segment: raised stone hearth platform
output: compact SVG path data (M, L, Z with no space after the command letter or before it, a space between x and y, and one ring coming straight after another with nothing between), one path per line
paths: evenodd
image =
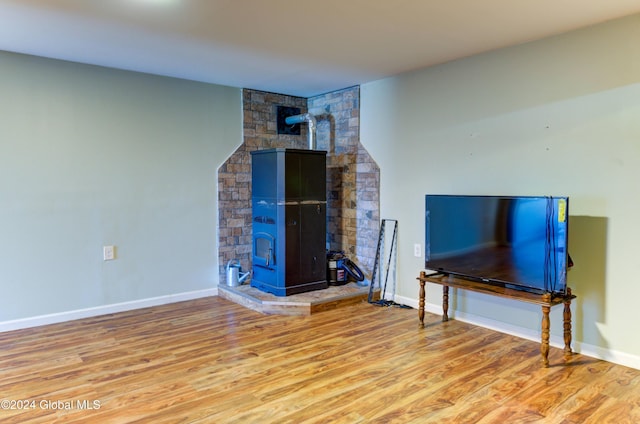
M219 296L253 310L267 314L294 315L310 315L317 312L367 301L369 290L368 286L362 287L353 282L340 286L331 286L326 289L319 290L287 296L278 296L258 290L247 284L234 287L221 284L218 288ZM380 292L379 288L374 288L373 300L378 300Z

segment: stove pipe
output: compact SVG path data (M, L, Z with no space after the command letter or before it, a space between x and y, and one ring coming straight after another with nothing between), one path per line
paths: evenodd
M309 150L316 150L316 118L310 113L303 114L290 116L285 119L286 124L291 125L306 122L308 123L308 140Z

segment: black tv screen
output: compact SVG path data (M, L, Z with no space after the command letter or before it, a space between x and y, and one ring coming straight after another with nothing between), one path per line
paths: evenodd
M568 238L568 197L426 195L425 230L425 268L442 273L473 279L534 292L565 293L568 264L567 242Z

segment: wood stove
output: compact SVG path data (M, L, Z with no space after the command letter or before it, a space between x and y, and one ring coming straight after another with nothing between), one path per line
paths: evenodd
M327 288L326 273L326 151L277 148L252 152L252 214L253 236L253 271L251 286L278 296L285 296L314 290Z

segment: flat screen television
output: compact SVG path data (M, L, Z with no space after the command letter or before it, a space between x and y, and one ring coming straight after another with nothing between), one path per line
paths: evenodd
M537 293L566 293L566 279L570 261L568 254L568 197L439 195L425 195L425 268L437 272Z

